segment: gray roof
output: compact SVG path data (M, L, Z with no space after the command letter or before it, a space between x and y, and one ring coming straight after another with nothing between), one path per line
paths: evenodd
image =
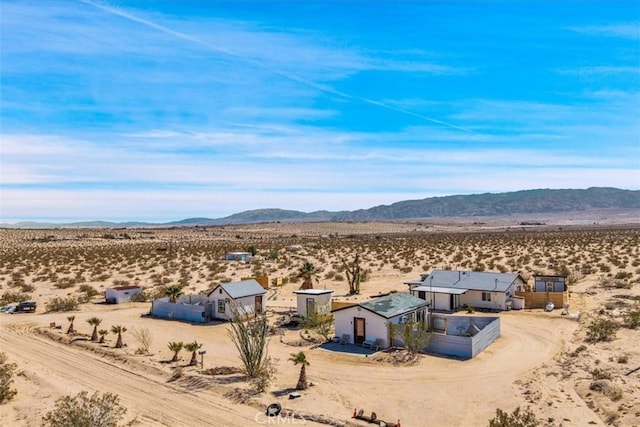
M426 285L422 284L422 285L414 287L409 290L414 291L418 291L434 293L451 294L455 295L459 295L465 293L469 289L459 288L450 288L431 286Z
M264 294L267 292L255 279L249 279L236 282L223 283L219 285L211 291L208 295L210 295L220 286L230 297L234 299L249 296Z
M382 297L373 298L367 301L359 303L358 305L368 310L388 319L417 309L429 305L426 301L407 293L395 293Z
M523 282L527 282L517 273L482 272L455 270L434 270L420 283L424 286L482 291L488 291L505 292L519 277Z

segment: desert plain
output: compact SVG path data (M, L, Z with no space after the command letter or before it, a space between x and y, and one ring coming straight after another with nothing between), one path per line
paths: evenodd
M0 229L0 295L4 300L27 299L38 302L36 313L0 314L0 350L17 368L12 384L17 396L0 406L0 425L39 426L58 398L84 391L116 393L127 410L123 424L146 426L246 426L271 424L359 426L374 425L351 418L354 410L375 411L379 419L410 426L486 426L499 408L509 413L518 407L531 409L542 426L640 426L640 333L630 325L631 314L640 310L640 224L636 215L619 216L606 212L575 218L544 218L544 222L514 218L491 218L339 223L271 223L216 227L112 229ZM242 366L228 333L229 323L194 324L148 317L152 298L163 296L168 285L181 284L185 294L203 293L220 283L258 275L282 279L283 285L268 288L265 305L270 323L278 323L295 312L295 292L302 284L297 272L304 262L311 262L319 272L314 287L332 290L337 301L353 302L394 291L407 291L406 283L435 268L487 271L519 272L532 283L534 274L566 274L569 282L569 316L555 310L528 309L500 313L502 336L474 359L461 360L424 354L410 364L392 352L380 351L368 357L319 348L320 338L301 328L283 328L270 337L268 350L277 371L267 389L259 394L237 369ZM140 285L149 301L104 305L104 289L118 285ZM359 295L349 295L342 260L350 261L357 253L367 274ZM297 382L299 367L288 361L291 354L304 351L310 363L306 372L313 385L294 400L287 399ZM101 328L125 327L124 348L114 348L115 335L109 333L103 345L89 340L93 328L85 321L93 316L102 319ZM197 366L188 366L191 354L183 350L175 363L168 342L196 340L206 352ZM604 317L620 326L605 341L587 342L586 337L593 322ZM53 298L77 298L80 302L74 311L47 311ZM256 249L258 258L250 263L223 260L226 252ZM295 416L269 420L263 415L267 405L276 402ZM143 353L135 334L146 330L151 342ZM68 335L69 317L74 316L75 333Z

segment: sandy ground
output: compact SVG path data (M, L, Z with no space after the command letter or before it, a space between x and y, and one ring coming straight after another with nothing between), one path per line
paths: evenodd
M637 267L639 230L635 226L562 230L545 228L514 236L502 225L497 235L489 227L458 232L456 225L380 224L259 225L204 232L194 229L155 231L154 245L172 242L174 254L168 261L158 257L143 233L128 230L133 240L101 238L111 230L2 231L1 293L15 289L18 278L35 288L31 294L41 305L35 314L0 315L0 349L19 367L15 378L16 398L0 407L0 425L37 426L59 397L84 390L117 393L128 410L125 421L132 425L201 426L244 426L265 424L264 407L274 401L291 411L323 417L337 425L369 425L350 418L355 408L377 413L378 418L408 426L486 426L498 407L508 411L528 405L546 426L640 425L640 372L625 374L640 365L637 330L621 328L612 342L585 344L585 329L600 311L621 321L627 311L638 308L640 290ZM384 354L366 357L328 351L303 340L298 329L271 338L268 351L277 363L277 375L267 391L240 404L236 397L250 386L241 375L206 376L199 367L184 367L181 379L168 382L176 367L185 366L191 356L184 350L178 362L170 362L169 341L199 341L206 350L204 368L241 366L227 332L228 324L195 325L146 317L151 303L131 303L118 306L100 304L97 296L73 313L44 312L45 303L54 296L77 296L80 283L90 284L100 291L120 279L155 289L153 274L168 276L171 283L187 275L189 293L209 289L221 278L236 280L257 270L255 266L219 261L221 252L242 249L252 243L263 253L274 247L280 254L276 262L263 261L260 268L272 277L291 277L304 259L323 269L316 287L332 288L339 299L353 301L391 290L406 291L403 281L417 278L426 266L461 263L470 256L477 262L481 249L494 254L494 266L514 266L527 276L563 259L571 266L606 263L612 267L581 271L571 289L571 317L535 310L501 313L502 337L473 360L459 360L422 355L416 365L393 365ZM362 263L372 271L359 297L347 297L347 283L326 278L329 271L340 274L339 262L355 250L362 254ZM268 290L266 304L272 322L293 309L299 282ZM114 349L115 336L110 333L104 346L86 341L92 330L86 319L96 316L104 320L100 327L126 326L125 349ZM299 369L287 360L291 353L303 350L311 363L306 372L314 385L293 401L286 398L297 380ZM615 400L590 388L594 368L611 373L610 383L621 391ZM149 356L134 354L137 344L130 331L148 328L153 338ZM60 277L78 277L81 268L84 276L73 287L60 289L46 278L53 272ZM625 287L602 287L602 277L612 276L626 271ZM553 250L528 259L523 255L535 253L540 242L555 242ZM92 251L99 251L99 271L92 271L79 260L92 260ZM68 315L75 315L76 336L66 335ZM135 248L135 265L126 261L121 248ZM324 240L331 230L356 237ZM319 425L309 420L285 420L281 423ZM57 237L45 243L32 240L48 234ZM304 250L287 252L286 245L301 244ZM469 247L471 254L457 257ZM114 260L102 255L115 252ZM49 328L52 321L63 328ZM99 272L108 277L96 281ZM490 267L490 258L481 260ZM575 356L577 347L586 346Z

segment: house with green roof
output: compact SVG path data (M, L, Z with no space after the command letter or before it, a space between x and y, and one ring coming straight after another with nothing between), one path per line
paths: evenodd
M412 321L424 322L428 321L428 303L424 300L407 293L393 293L382 297L375 297L369 300L333 310L336 334L343 342L351 344L363 344L376 342L380 348L386 348L391 345L390 332L390 324L401 324Z

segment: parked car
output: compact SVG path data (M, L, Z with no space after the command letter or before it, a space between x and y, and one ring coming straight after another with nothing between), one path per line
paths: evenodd
M37 303L34 301L21 301L17 306L15 311L18 312L35 312L35 311L37 307Z
M1 311L6 314L12 314L16 311L17 305L8 305L3 307L2 307Z

